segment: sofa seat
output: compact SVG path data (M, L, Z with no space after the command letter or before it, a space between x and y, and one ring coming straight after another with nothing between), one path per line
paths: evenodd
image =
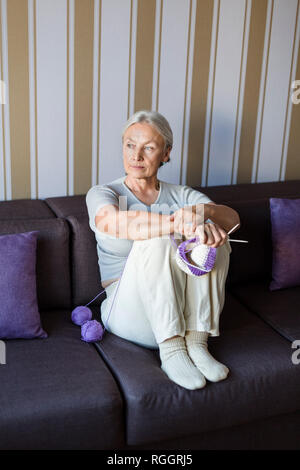
M230 286L230 291L250 310L255 313L274 329L288 340L292 341L300 339L300 321L299 317L300 295L300 286L292 287L274 291L269 290L270 280L265 281L260 281L239 285Z
M300 375L296 365L292 364L290 343L242 305L228 292L220 322L221 337L210 337L209 348L214 356L229 367L230 373L226 380L216 383L207 382L207 386L199 390L187 390L172 382L161 369L158 351L143 348L107 332L103 339L95 344L112 371L122 390L126 406L126 445L140 445L190 436L252 422L278 415L292 413L300 408Z
M93 344L81 341L79 327L71 323L69 310L42 312L42 323L49 336L45 339L18 339L6 341L6 365L0 367L0 423L0 449L106 449L122 447L124 440L124 427L122 399L115 381Z

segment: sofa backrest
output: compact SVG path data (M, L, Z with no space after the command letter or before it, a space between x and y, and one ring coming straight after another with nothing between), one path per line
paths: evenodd
M208 186L209 187L194 186L194 188L210 197L215 203L229 205L231 201L243 201L264 199L269 197L286 198L294 198L300 196L300 180L287 180L289 181L252 183L245 183L230 185Z
M94 232L90 229L85 195L75 195L77 196L59 197L53 197L45 199L45 202L57 217L63 218L67 220L70 230L71 279L72 303L72 309L80 305L84 305L91 301L103 288L102 288L98 263L97 248L95 236ZM105 292L92 302L92 306L99 306L106 295Z
M53 218L55 217L54 213L51 209L45 202L41 200L27 199L16 199L18 200L6 201L1 201L0 206L0 220L23 219L36 219Z
M98 263L97 248L95 236L94 232L90 229L89 225L88 214L83 215L71 216L66 218L70 227L71 235L72 283L72 298L73 308L80 305L84 305L91 301L98 293L103 290L101 283L100 274ZM106 294L105 292L92 302L92 306L100 305Z
M70 273L69 240L69 229L67 223L64 219L52 218L36 219L22 219L0 220L0 235L38 231L36 272L37 276L37 292L39 312L45 311L70 308L71 304Z
M229 238L245 240L249 243L245 243L231 242L232 252L230 256L230 263L228 275L228 284L234 284L263 279L270 279L272 266L272 254L271 227L269 203L269 199L265 199L237 202L231 202L228 206L236 210L240 216L241 226L237 231L229 235Z

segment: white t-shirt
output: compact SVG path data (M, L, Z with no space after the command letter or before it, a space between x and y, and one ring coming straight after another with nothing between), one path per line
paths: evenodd
M178 185L165 182L160 180L160 188L158 196L155 202L150 206L140 201L126 185L124 181L127 176L123 176L105 185L96 185L90 188L86 196L86 201L89 217L89 222L90 228L94 231L97 245L98 262L102 281L120 277L134 240L124 239L120 239L99 231L95 225L95 217L99 209L106 205L113 204L118 206L120 210L138 210L170 215L178 209L187 206L202 203L214 202L204 194L185 185Z

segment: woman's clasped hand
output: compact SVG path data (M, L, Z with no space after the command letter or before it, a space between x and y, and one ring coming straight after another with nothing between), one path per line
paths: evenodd
M187 206L176 211L171 215L171 222L173 222L174 229L174 233L179 233L187 239L191 239L198 236L200 244L205 244L211 247L217 248L225 244L228 238L226 231L216 223L205 222L204 204L199 204L196 206Z

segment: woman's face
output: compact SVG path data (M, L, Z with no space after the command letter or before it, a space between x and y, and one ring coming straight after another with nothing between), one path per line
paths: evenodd
M126 131L123 137L123 157L125 172L129 175L135 178L146 178L156 175L161 162L165 162L169 160L169 156L171 149L167 149L164 153L164 148L165 144L164 139L158 131L154 127L147 123L137 123L130 126Z

